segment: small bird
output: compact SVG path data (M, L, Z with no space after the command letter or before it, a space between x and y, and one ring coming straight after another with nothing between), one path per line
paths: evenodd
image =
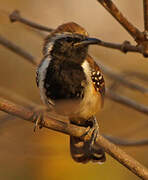
M36 81L40 91L40 95L43 102L49 109L53 109L59 114L67 116L69 120L69 122L78 126L88 127L88 132L87 133L91 133L91 139L85 141L80 139L81 138L70 136L70 145L71 155L73 159L77 162L85 163L90 161L95 162L104 162L106 158L103 149L94 150L93 145L97 136L99 132L98 122L95 117L96 113L101 110L104 101L105 87L104 79L99 67L92 57L88 55L88 46L99 42L99 39L89 37L85 29L73 22L69 22L61 25L47 36L44 43L43 52L43 58L39 65L37 69L37 74Z

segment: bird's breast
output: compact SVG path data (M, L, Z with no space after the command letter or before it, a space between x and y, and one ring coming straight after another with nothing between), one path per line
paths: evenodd
M96 92L94 87L92 83L90 70L87 62L83 63L82 66L73 62L67 62L59 63L55 60L50 59L46 58L42 63L38 72L39 82L40 93L43 101L46 105L52 104L53 109L56 113L67 116L72 117L79 117L83 119L87 119L96 114L101 105L101 96Z

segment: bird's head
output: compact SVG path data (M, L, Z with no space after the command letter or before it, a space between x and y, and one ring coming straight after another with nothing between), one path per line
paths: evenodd
M57 33L53 35L55 36L51 36L47 39L46 40L45 45L43 51L44 55L49 55L54 58L62 61L63 60L73 61L73 62L81 64L84 61L88 51L88 46L92 44L96 44L101 41L100 40L95 38L89 38L88 36L80 35L82 34L68 33Z

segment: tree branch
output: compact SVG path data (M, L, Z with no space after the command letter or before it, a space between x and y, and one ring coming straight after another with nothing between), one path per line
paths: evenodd
M1 87L0 90L0 95L3 96L7 97L7 99L11 99L11 101L15 102L13 103L18 103L22 105L24 106L22 107L26 107L30 109L31 107L31 109L35 109L35 107L38 108L42 108L44 107L40 106L37 105L33 102L24 98L21 96L15 93L13 93L7 89ZM129 140L123 139L116 137L114 137L110 135L104 135L102 136L108 139L108 140L117 145L128 146L139 146L148 145L148 139L136 140ZM0 120L3 120L3 122L6 122L7 119L10 119L10 115L8 116L9 115L0 117ZM54 116L55 118L55 115ZM145 125L144 126L145 128Z
M136 78L140 78L139 79L148 83L148 74L143 73L134 71L135 72L127 71L122 72L128 76L135 76Z
M106 92L106 96L112 100L119 103L127 106L138 111L147 115L148 115L148 107L143 105L144 104L140 104L129 98L124 96L121 96L114 92L110 90L107 90Z
M127 20L121 13L117 8L112 2L113 1L107 0L98 0L113 16L133 37L135 40L138 39L142 40L144 39L144 35L135 27L129 22ZM17 21L27 25L31 27L36 28L36 29L44 31L49 32L53 31L54 29L46 27L46 26L41 25L37 23L35 23L25 18L24 18L20 15L20 11L16 10L9 15L9 17L11 22L17 22ZM118 49L122 50L121 49L121 47L118 47L121 45L109 43L108 44L102 43L102 46ZM134 46L134 48L130 46L128 47L129 51L136 52L134 51L138 52L137 51Z
M18 103L24 106L25 107L32 108L38 105L35 104L35 103L21 96L16 93L12 92L12 91L2 87L0 87L0 96L8 99L14 102L14 103Z
M143 47L141 46L134 46L129 43L131 42L126 41L121 44L106 42L105 42L101 40L100 39L100 43L97 44L104 47L105 47L114 49L119 50L124 53L131 52L135 52L140 53L146 56L148 54L144 54L143 49ZM11 22L15 22L18 21L22 23L32 27L36 29L38 29L44 31L50 32L55 29L52 29L39 24L32 22L21 16L19 11L17 10L16 10L12 12L9 17Z
M137 43L138 43L144 40L145 38L143 33L138 30L135 26L128 21L118 9L115 5L111 0L97 0L114 18L126 29L126 30L134 39Z
M99 45L105 47L114 49L119 50L124 53L131 52L135 52L143 54L143 51L142 46L135 46L131 45L129 41L126 41L121 44L106 42L105 42L99 39L101 41L96 45Z
M12 12L9 16L11 22L17 22L17 21L27 25L33 28L35 28L42 31L50 32L54 29L44 26L38 24L28 20L22 17L21 16L19 11L17 10L16 10Z
M12 51L24 58L34 65L36 65L36 63L35 59L32 55L28 53L24 50L10 41L6 39L0 35L0 44Z
M143 0L143 8L144 8L144 28L145 28L145 31L148 31L148 0ZM148 33L148 32L147 33Z
M129 140L116 137L109 135L104 135L102 136L108 139L108 140L117 145L123 146L127 146L125 147L130 146L130 147L133 146L141 146L148 145L148 139L134 140Z
M101 146L105 151L115 159L126 167L130 170L135 174L143 179L148 179L148 170L138 162L134 159L128 155L126 153L103 137L104 136L99 135L96 141L94 148L96 149ZM42 125L43 127L57 131L70 135L77 137L83 138L83 136L81 135L85 134L86 130L84 127L79 127L68 123L53 119L46 114L45 117L44 123ZM32 111L19 105L17 105L11 102L4 99L0 98L0 110L10 114L21 118L30 122L36 123L34 118L35 112Z

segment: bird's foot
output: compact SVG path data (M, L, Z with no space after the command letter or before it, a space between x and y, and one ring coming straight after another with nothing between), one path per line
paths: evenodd
M35 124L34 129L34 133L37 129L41 129L43 127L44 121L44 112L48 110L44 107L38 107L34 109L34 113L33 117Z
M84 141L89 143L89 148L91 152L94 148L93 148L97 137L99 133L99 126L97 121L95 117L92 117L90 120L91 123L92 121L92 125L88 127L85 134L84 135Z

